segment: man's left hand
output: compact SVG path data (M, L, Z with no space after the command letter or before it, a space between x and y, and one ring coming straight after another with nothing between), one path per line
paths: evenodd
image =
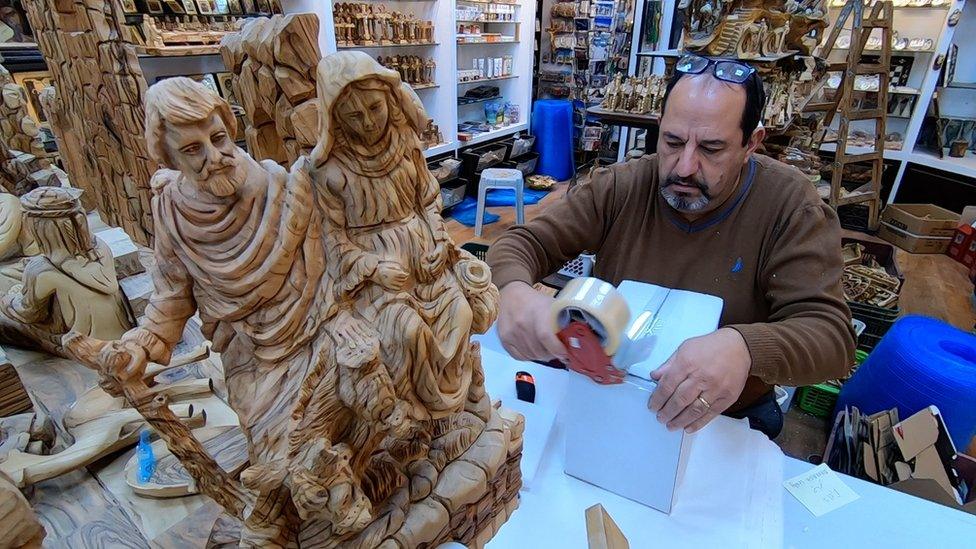
M685 429L689 433L695 432L723 412L737 400L743 389L751 367L751 356L744 340L739 332L730 328L722 328L708 335L689 339L683 343L665 364L651 374L657 385L648 404L651 411L656 413L659 421L667 425L669 430Z

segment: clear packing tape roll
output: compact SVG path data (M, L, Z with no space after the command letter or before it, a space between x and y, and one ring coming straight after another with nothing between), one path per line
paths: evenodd
M551 315L554 332L558 333L574 321L582 321L589 325L600 340L603 349L607 356L612 356L617 353L625 339L625 332L630 321L630 311L626 301L620 292L612 285L599 279L590 277L582 277L571 280L557 296L551 308Z

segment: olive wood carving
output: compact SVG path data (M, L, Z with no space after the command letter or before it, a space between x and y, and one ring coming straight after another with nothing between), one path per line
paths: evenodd
M134 324L117 280L113 255L107 244L91 234L86 216L79 200L80 190L67 187L40 187L21 197L21 225L26 226L28 237L18 236L21 251L31 247L22 243L33 241L40 253L21 262L23 269L19 282L0 298L0 343L37 348L53 354L65 356L60 337L70 331L98 338L117 338ZM6 239L13 239L17 219L9 219ZM18 213L11 203L0 211L12 217Z
M154 292L139 327L110 342L71 333L64 343L78 359L100 370L105 386L122 395L149 421L196 481L199 488L242 522L242 546L417 546L455 539L481 547L517 505L522 418L493 407L484 389L479 347L469 336L487 330L497 314L498 294L486 265L455 245L445 230L436 178L427 170L420 137L428 119L416 94L398 75L361 52L341 52L322 59L317 68L318 141L309 155L299 157L288 171L271 161L257 162L232 142L236 122L226 102L198 83L184 78L166 79L147 91L147 142L154 157L164 168L153 177L153 215L156 225ZM196 313L224 364L229 405L237 412L247 440L250 465L234 480L144 382L147 361L166 364L187 320Z

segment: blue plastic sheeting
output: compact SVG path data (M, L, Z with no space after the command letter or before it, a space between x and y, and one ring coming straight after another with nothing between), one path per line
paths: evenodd
M472 197L466 197L463 201L450 209L446 215L469 227L474 227L476 223L477 203L476 199ZM486 208L495 207L515 207L515 191L510 189L489 190L486 196ZM550 191L544 191L528 189L524 189L523 200L525 205L536 204ZM491 213L486 210L483 223L487 225L498 221L499 216Z
M862 413L871 414L896 407L902 420L931 405L938 406L956 448L960 450L967 448L976 431L976 336L962 331L936 319L918 316L908 316L898 320L842 389L834 412L842 411L845 406L856 406Z
M536 166L536 173L550 176L559 181L565 181L572 177L574 170L573 145L573 110L572 103L566 100L542 99L534 102L532 117L532 134L536 135L535 150L540 156Z

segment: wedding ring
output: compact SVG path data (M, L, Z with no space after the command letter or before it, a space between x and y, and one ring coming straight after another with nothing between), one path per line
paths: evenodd
M707 400L702 396L704 395L700 395L696 398L706 407L704 408L709 409L711 406Z

